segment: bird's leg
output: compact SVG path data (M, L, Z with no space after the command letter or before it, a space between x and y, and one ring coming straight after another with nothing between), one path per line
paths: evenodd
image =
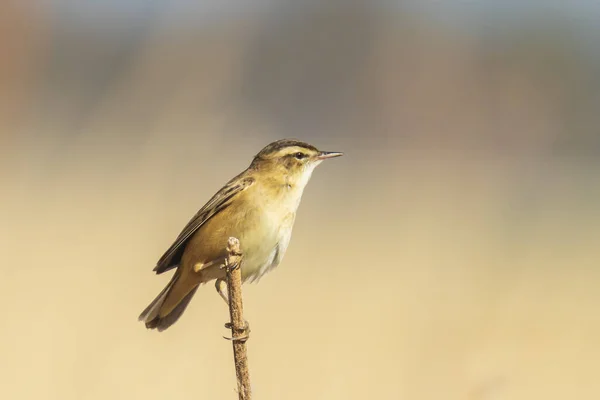
M227 285L225 279L220 278L215 281L215 286L218 293L229 307L229 301L227 293ZM250 328L249 322L246 320L244 320L243 334L241 336L237 336L232 338L225 337L225 339L230 340L239 341L243 340L244 341L249 338ZM232 329L232 323L228 321L225 325L225 329Z
M215 285L217 291L220 296L225 302L229 307L229 301L227 293L226 295L227 289L227 285L225 279L220 278L216 280Z
M223 268L223 261L219 259L215 260L213 260L206 263L196 263L193 267L194 272L198 273L199 272L204 269L207 269L216 265L219 265L219 268Z
M220 268L226 270L226 274L229 278L229 273L240 268L242 255L239 249L239 241L234 238L229 238L228 247L229 256L225 260L224 264L221 265ZM234 327L233 323L229 322L225 324L225 328L232 330L232 338L223 337L228 340L245 342L249 338L250 328L248 321L244 319L244 327ZM219 278L216 283L217 291L230 307L230 313L232 313L228 297L224 295L224 288L227 288L226 280L222 278ZM236 335L240 333L240 337Z

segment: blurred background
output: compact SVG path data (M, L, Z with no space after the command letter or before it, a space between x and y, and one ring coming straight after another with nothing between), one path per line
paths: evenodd
M136 317L170 279L151 270L191 216L229 179L243 169L264 145L279 138L294 137L347 155L319 167L305 193L290 247L282 265L255 285L244 286L246 316L253 327L248 356L256 399L386 399L468 400L600 399L600 293L597 289L600 276L600 3L591 0L555 1L276 1L20 0L0 2L0 174L2 206L0 210L0 298L4 317L0 321L0 397L7 399L237 399L231 344L223 339L228 312L210 284L199 291L180 322L161 334L146 330Z

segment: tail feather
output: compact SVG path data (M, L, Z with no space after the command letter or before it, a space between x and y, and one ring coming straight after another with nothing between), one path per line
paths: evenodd
M139 316L139 321L144 321L147 328L150 329L156 329L159 331L163 331L175 323L181 316L187 307L198 287L198 286L193 287L185 296L178 301L176 305L168 314L164 315L163 305L170 308L168 304L164 304L170 295L178 295L172 292L180 275L176 273L170 282L146 308ZM174 298L170 298L168 303L173 303ZM161 310L163 311L163 315L161 317Z
M146 327L150 329L156 329L160 332L165 330L175 323L181 316L189 304L196 291L199 287L197 286L191 290L178 304L170 313L163 317L157 316L154 319L146 321Z
M164 302L168 294L168 292L172 287L176 280L176 276L174 276L167 286L161 291L158 295L143 311L138 318L139 321L147 321L148 319L152 319L158 315L161 306Z

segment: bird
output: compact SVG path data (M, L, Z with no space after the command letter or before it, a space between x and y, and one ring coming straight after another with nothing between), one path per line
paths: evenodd
M239 240L242 257L241 274L242 283L259 281L263 276L281 263L289 244L298 208L305 188L317 166L325 160L341 156L343 152L321 151L311 144L294 139L281 139L269 144L256 154L247 168L224 185L191 219L156 264L154 271L159 274L176 269L168 284L138 317L145 323L146 328L164 331L180 319L200 285L215 280L215 288L226 302L225 288L226 270L222 267L226 264L228 238L234 237Z

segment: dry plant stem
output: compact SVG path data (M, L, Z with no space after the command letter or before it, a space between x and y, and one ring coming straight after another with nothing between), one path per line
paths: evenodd
M228 256L226 265L227 271L227 282L233 348L236 373L238 384L238 392L240 400L251 400L251 392L246 348L247 332L247 327L243 315L243 310L241 286L241 270L240 265L242 256L240 250L240 244L238 239L234 238L229 238L228 245Z

